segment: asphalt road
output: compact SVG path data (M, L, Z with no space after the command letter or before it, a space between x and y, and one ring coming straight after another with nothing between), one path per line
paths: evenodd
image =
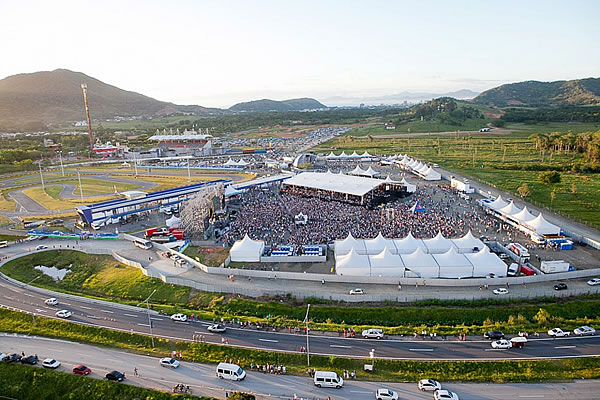
M418 391L416 383L383 383L346 380L343 389L319 389L314 386L311 379L307 377L271 375L247 371L248 375L244 381L237 383L221 380L215 377L215 366L185 362L177 369L161 368L157 358L60 340L9 335L0 337L0 352L24 352L28 354L37 354L40 359L55 358L61 362L60 371L70 372L75 364L83 364L92 369L91 377L102 379L107 372L116 369L128 376L124 383L170 391L175 384L182 383L191 387L194 394L225 398L225 392L238 391L254 392L260 399L292 399L295 394L298 398L309 399L325 399L329 396L335 400L356 400L373 399L375 390L382 387L389 388L399 393L401 399L432 399L432 394ZM443 388L456 392L462 400L471 400L535 398L556 399L597 399L600 388L600 382L595 380L552 384L465 384L459 383L443 384ZM138 368L139 377L134 377L133 368Z
M491 349L489 341L478 337L472 337L465 341L434 339L416 340L411 337L394 337L383 340L355 338L345 338L332 334L314 332L310 336L310 354L331 355L350 357L368 357L371 350L375 349L375 358L426 360L496 360L519 359L560 358L591 356L600 356L600 336L559 338L554 339L542 336L538 339L531 339L523 349L497 350ZM56 306L45 306L44 301L49 295L25 288L0 278L0 305L6 307L43 316L55 318L56 310L67 309L74 314L68 321L146 334L150 333L148 314L144 308L125 307L116 304L56 293L60 304ZM274 351L298 352L301 346L306 346L306 336L287 331L278 332L239 327L229 324L226 334L214 334L207 331L207 327L212 321L173 322L169 317L152 312L150 316L153 335L174 339L191 340L194 335L202 335L207 343L222 344L222 338L226 337L230 343L226 345Z

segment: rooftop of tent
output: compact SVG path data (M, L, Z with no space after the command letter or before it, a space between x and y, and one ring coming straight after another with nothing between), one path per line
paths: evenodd
M327 173L309 172L301 173L283 182L284 186L295 186L308 188L357 196L363 196L385 183L383 180L371 178L347 175L334 174L328 171Z

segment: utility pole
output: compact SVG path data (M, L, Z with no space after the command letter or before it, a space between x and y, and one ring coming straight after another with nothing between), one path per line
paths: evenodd
M307 305L307 309L306 316L304 321L306 324L306 342L307 362L307 366L310 367L310 357L309 352L310 354L309 347L309 316L310 304Z
M62 156L62 151L59 151L60 165L61 165L62 177L64 177L65 176L63 163Z
M45 187L43 177L42 169L41 164L41 159L39 163L38 162L39 168L40 176L42 188L45 193Z
M137 167L137 162L135 152L135 150L133 154L134 156L134 164L135 176L137 179L138 174Z
M90 144L90 152L93 153L93 145L94 147L93 139L93 135L89 110L87 94L87 84L83 83L81 85L82 93L83 91L84 102L88 132Z
M150 332L152 344L153 349L154 347L154 339L152 329L152 325L150 316L149 311L149 305L148 301L157 290L158 289L156 289L152 291L152 293L143 301L146 303L147 309L147 313Z
M82 184L81 181L79 169L77 172L79 185L80 193L81 203L84 203L83 194Z

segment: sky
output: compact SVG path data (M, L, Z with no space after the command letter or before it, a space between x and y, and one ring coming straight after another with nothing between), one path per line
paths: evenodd
M600 0L448 1L258 0L84 1L54 1L0 0L0 79L14 74L64 68L80 72L121 88L179 104L196 104L212 107L228 107L238 102L264 98L281 99L311 96L325 102L333 96L356 97L388 95L405 91L442 93L462 89L481 91L504 83L528 80L550 81L600 76Z

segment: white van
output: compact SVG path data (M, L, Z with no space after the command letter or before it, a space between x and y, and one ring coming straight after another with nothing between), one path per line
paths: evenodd
M511 263L507 270L507 276L512 277L517 276L518 274L519 269L519 265L516 263Z
M338 376L336 372L328 371L316 371L314 377L314 384L318 387L329 387L342 388L344 382L342 378Z
M235 364L225 363L219 363L216 370L216 375L218 378L231 380L235 381L239 381L243 380L246 376L246 372L239 366Z

